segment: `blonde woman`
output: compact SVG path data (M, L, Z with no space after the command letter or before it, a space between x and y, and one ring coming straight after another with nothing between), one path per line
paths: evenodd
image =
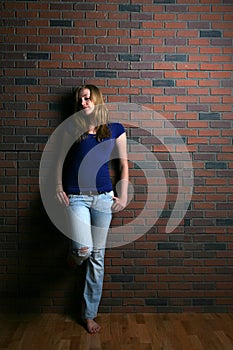
M62 204L66 206L72 232L71 249L70 253L77 265L81 265L86 260L86 275L83 298L82 318L86 325L88 332L92 334L100 331L100 326L95 320L101 298L104 274L104 258L107 236L112 217L112 211L121 211L127 204L128 178L127 143L125 130L121 123L109 123L109 115L101 92L95 85L85 85L76 89L76 112L72 128L77 130L77 140L70 149L64 161L62 172L62 181L58 179L57 188L57 197ZM119 162L120 182L121 186L118 195L114 194L108 165L113 149L117 151Z

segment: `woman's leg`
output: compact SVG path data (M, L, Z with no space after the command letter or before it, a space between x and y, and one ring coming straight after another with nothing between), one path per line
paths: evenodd
M69 198L70 203L67 209L67 213L69 222L71 243L70 252L72 258L77 265L81 265L91 254L93 246L92 237L91 227L90 208L92 201L88 196L78 196L74 195Z
M108 232L112 217L112 213L111 208L113 202L112 198L112 194L100 194L102 195L95 196L93 202L91 209L92 231L93 250L87 262L86 281L84 291L84 299L83 318L88 321L93 320L97 315L98 309L102 294L103 281L104 277L104 264L105 246ZM99 330L98 325L96 327L96 323L90 323L97 332Z

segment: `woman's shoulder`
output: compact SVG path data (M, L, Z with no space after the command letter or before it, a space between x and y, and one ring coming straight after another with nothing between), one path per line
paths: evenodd
M125 132L125 128L124 127L121 123L117 122L110 122L109 125L110 130L113 138L117 138L122 134Z

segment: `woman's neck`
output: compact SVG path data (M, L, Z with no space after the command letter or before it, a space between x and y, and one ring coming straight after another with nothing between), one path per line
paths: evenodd
M96 134L96 127L92 125L90 125L89 128L88 133L91 134Z

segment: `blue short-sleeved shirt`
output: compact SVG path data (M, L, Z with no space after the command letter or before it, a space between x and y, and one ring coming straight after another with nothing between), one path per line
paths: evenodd
M87 137L80 141L73 144L68 152L63 165L63 188L66 194L77 194L83 191L91 191L108 192L112 190L112 184L108 164L115 144L115 140L126 131L121 123L110 123L108 126L112 135L108 138L104 138L100 143L96 138L96 134L88 134Z

